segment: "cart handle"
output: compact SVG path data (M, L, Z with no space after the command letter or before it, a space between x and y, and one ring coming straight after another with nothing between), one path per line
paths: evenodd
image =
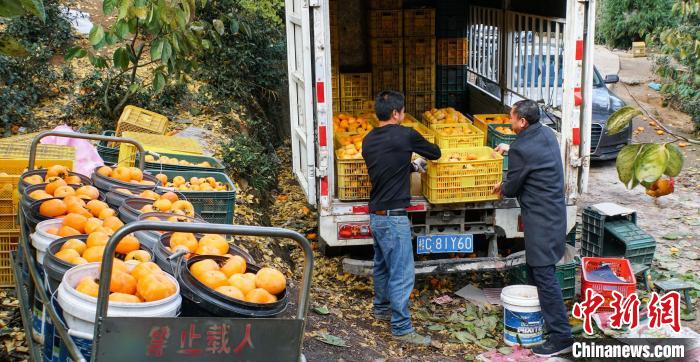
M71 132L48 131L39 134L32 141L30 149L28 170L32 171L34 168L37 147L41 139L48 136L54 136L70 138L94 140L98 140L121 143L121 142L133 144L139 151L139 167L142 171L144 167L145 153L143 146L135 140L128 138L110 136L86 134L83 133Z
M302 282L302 289L299 295L299 302L297 310L297 319L304 320L308 309L308 295L310 290L313 265L313 254L311 246L308 240L297 232L283 228L237 225L198 223L174 223L158 221L136 221L123 226L112 235L105 246L104 254L111 257L103 257L100 274L100 280L105 281L111 280L115 250L118 243L122 238L134 232L147 230L198 233L205 233L252 236L262 236L293 239L304 251L304 266ZM99 339L101 327L107 313L109 292L109 282L104 282L99 284L93 342ZM93 343L92 357L96 356L97 350L97 343Z

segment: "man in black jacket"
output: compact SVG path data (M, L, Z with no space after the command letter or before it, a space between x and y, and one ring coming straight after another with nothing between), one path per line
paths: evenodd
M507 197L517 197L520 204L523 219L526 256L530 282L537 287L540 305L549 335L547 342L532 349L535 354L542 356L553 356L571 351L573 341L566 307L563 302L560 286L555 276L555 265L562 257L565 251L566 225L566 206L565 202L563 169L558 141L553 131L539 122L540 114L539 107L534 101L524 100L515 103L511 110L511 123L513 131L517 134L517 139L510 145L499 145L495 150L501 153L508 151L509 167L505 181L495 186L493 191Z
M374 255L373 278L375 295L374 300L374 315L377 319L390 321L392 335L400 341L422 345L430 344L430 337L416 333L411 322L408 305L414 282L414 266L412 233L406 209L410 204L410 172L425 172L426 160L419 158L411 162L413 152L432 160L440 158L441 154L439 147L425 140L425 138L412 128L400 126L405 114L404 99L402 94L392 91L384 91L377 96L375 102L375 111L380 125L367 134L362 143L362 155L367 166L372 187L369 200L370 225L374 241Z

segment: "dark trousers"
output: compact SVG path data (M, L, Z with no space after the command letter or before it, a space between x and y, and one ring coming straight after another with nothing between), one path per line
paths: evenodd
M571 329L568 319L568 314L567 309L563 301L560 285L555 275L556 269L554 265L539 267L533 267L528 264L528 275L529 283L537 287L538 295L541 310L545 321L545 325L549 333L549 340L553 342L567 341L572 338Z

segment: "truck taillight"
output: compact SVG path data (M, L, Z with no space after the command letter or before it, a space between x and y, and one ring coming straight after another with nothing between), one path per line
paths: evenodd
M338 223L338 239L366 239L372 237L371 229L368 223Z
M518 232L524 232L524 223L522 217L522 215L518 215Z

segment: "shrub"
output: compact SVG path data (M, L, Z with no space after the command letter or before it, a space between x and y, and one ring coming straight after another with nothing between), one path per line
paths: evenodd
M660 30L673 25L677 19L669 15L673 4L673 0L604 0L599 4L600 8L597 24L596 35L597 42L616 48L626 49L631 47L633 41L642 41L655 42Z
M276 185L277 170L279 166L279 162L275 154L266 149L262 144L253 138L245 134L234 134L230 140L223 143L221 149L222 155L222 159L230 172L240 178L246 179L251 187L262 195L268 194Z

